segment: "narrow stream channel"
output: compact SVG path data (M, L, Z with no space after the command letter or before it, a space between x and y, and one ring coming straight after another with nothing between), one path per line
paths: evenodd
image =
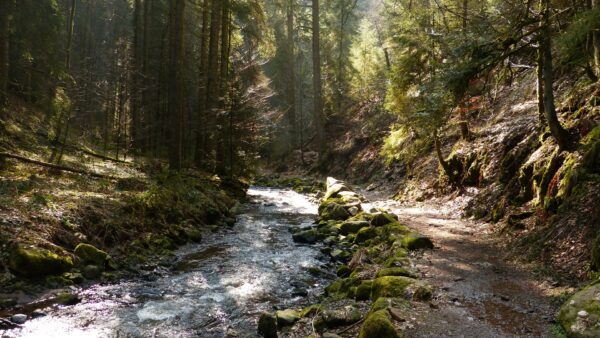
M327 257L320 253L319 246L301 246L294 243L290 231L293 227L307 227L312 225L317 207L305 196L289 190L253 187L249 191L250 202L245 204L235 226L206 236L201 244L186 246L177 251L177 262L159 277L143 280L126 281L118 284L96 286L81 292L82 303L69 307L46 309L47 316L27 321L22 328L4 333L8 337L243 337L256 335L256 321L261 311L304 305L321 292L327 281L310 275L306 270L310 267L318 267L331 272Z

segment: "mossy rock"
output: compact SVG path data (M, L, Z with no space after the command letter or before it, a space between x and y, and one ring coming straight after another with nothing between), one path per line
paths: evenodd
M591 253L590 270L593 271L600 271L600 235L595 238L595 239L592 244Z
M328 220L340 220L342 221L347 219L351 216L349 212L343 206L339 204L334 202L329 202L331 203L326 203L322 204L319 208L319 214L321 219Z
M67 306L74 305L80 302L81 298L76 294L68 292L62 292L57 294L54 298L54 302L61 305Z
M351 305L344 306L346 307L335 309L327 309L323 311L321 316L323 320L325 326L331 328L348 325L358 322L362 317L359 309Z
M433 294L433 288L431 285L424 283L418 283L412 286L412 299L416 301L427 301L431 299Z
M358 231L354 240L354 243L362 243L366 242L366 241L374 238L378 236L377 229L374 227L366 227L368 228L363 228Z
M339 228L339 233L343 235L348 235L352 233L356 233L361 229L369 226L369 222L365 221L346 221L341 224Z
M320 304L313 304L301 310L299 314L302 318L309 316L312 316L320 312L322 312L323 308L324 307Z
M301 318L299 311L297 311L292 309L289 309L285 310L277 311L275 314L277 322L277 325L279 328L292 325Z
M363 280L360 285L357 286L355 292L354 297L356 300L361 301L370 299L371 291L373 283L373 281L371 280Z
M351 273L352 272L350 268L346 265L341 265L336 271L336 275L339 277L348 277Z
M390 320L388 312L385 310L380 310L369 314L367 318L362 326L358 338L397 338L402 337L397 332Z
M300 243L303 243L312 244L316 243L318 238L318 234L316 230L314 229L308 229L310 230L306 230L298 232L292 235L293 241Z
M370 224L374 226L382 226L393 223L397 223L399 218L395 215L390 213L382 212L383 213L378 213L374 214L371 220Z
M189 237L189 240L195 243L198 243L202 241L202 233L200 230L194 229L187 229L186 231L185 229L188 239Z
M404 237L402 241L402 246L408 250L429 249L433 249L434 246L432 242L428 237L417 234L409 234Z
M407 277L416 278L415 274L412 272L402 267L391 267L389 268L384 268L378 271L376 275L377 279L378 277L393 276L403 276Z
M567 333L568 337L600 337L600 280L576 293L561 307L558 318L560 323Z
M82 260L86 264L91 264L99 266L104 266L107 260L108 254L105 252L89 244L81 243L75 247L74 254Z
M408 287L409 287L417 282L415 279L407 277L401 276L383 276L375 279L373 283L371 295L371 299L374 300L378 299L380 297L403 297L407 296Z
M277 320L276 316L270 313L261 313L260 319L259 317L257 332L263 337L268 338L277 338Z
M12 271L20 275L28 277L41 277L51 275L60 274L70 270L73 266L73 262L70 256L61 256L47 250L35 247L27 247L17 246L10 249L9 260L9 266Z

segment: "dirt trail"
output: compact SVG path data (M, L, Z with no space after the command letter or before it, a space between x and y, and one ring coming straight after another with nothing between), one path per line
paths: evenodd
M489 225L462 219L450 206L427 204L407 206L394 201L382 199L372 194L365 193L373 202L366 207L382 207L398 214L401 222L432 238L436 248L416 256L415 263L423 278L435 287L436 291L433 300L428 304L417 304L417 309L407 323L406 337L552 337L551 331L556 307L551 304L549 295L558 291L550 280L542 281L536 280L531 273L516 265L504 260L503 250L489 235Z

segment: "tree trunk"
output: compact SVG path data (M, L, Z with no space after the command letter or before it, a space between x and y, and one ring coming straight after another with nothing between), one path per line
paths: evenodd
M321 159L326 148L324 136L324 126L325 120L323 115L322 92L321 74L320 55L320 35L319 12L319 0L312 0L312 50L313 72L313 84L314 96L313 100L314 108L314 120L316 132L316 147L320 154Z
M207 158L212 158L211 154L216 143L216 132L217 125L216 116L219 92L219 43L221 11L220 5L223 0L212 0L211 13L210 37L208 57L208 67L207 82L206 99L207 135L205 146L205 153Z
M8 95L9 72L10 68L9 57L10 57L9 52L10 45L9 41L10 37L10 24L12 17L12 1L6 0L2 0L0 3L0 106L2 106L6 103Z
M197 119L196 141L195 162L196 166L200 168L205 165L205 147L207 131L206 125L207 95L206 89L207 91L208 56L209 28L209 24L210 0L204 0L202 11L202 27L201 34L199 75Z
M288 117L290 132L290 143L293 150L298 144L297 137L296 106L296 95L295 80L296 82L295 65L294 38L294 0L288 0L287 9L287 18L286 22L287 30L287 56L288 76L289 76L287 89L288 91L287 95L288 107L287 117Z
M133 29L133 53L131 75L131 83L130 87L131 91L130 95L131 109L131 118L132 120L130 132L134 154L138 151L140 146L139 137L140 117L141 113L140 86L142 82L140 77L143 61L142 36L143 32L142 13L142 4L141 0L134 0L134 6Z
M144 115L143 118L143 123L140 123L140 130L138 132L145 136L140 137L143 141L142 151L146 153L150 151L151 147L151 127L153 123L153 114L150 107L149 93L150 93L149 87L150 75L148 61L150 49L149 38L150 21L151 13L152 0L144 0L143 27L143 52L142 72L141 77L143 82L141 84L141 104Z
M183 40L184 14L185 0L171 0L169 27L169 79L170 85L168 89L168 106L171 125L169 157L169 163L170 169L179 170L182 168L182 147L183 125L183 76L182 72L183 60Z
M594 61L596 73L596 77L600 77L600 31L596 29L593 33L594 56ZM600 8L600 0L592 0L592 9L596 9Z
M69 72L70 68L71 58L72 42L73 38L74 26L74 22L76 7L76 0L72 0L71 4L69 20L68 32L67 45L65 65L67 72Z
M558 119L554 101L553 85L554 75L552 53L551 46L549 0L543 0L543 25L541 40L540 42L543 53L543 65L544 91L544 104L546 119L550 128L550 132L557 142L560 148L563 149L567 148L570 142L568 132L563 128Z
M454 175L448 163L445 159L442 153L440 140L439 139L437 130L434 130L433 134L434 142L434 146L436 153L436 154L438 161L444 172L449 179L452 184L456 184L455 180Z
M223 175L226 171L225 155L226 147L225 141L227 138L227 125L225 116L225 112L227 112L227 95L228 83L229 61L229 32L230 28L229 7L229 0L221 0L222 4L221 27L221 32L220 41L221 39L220 54L219 87L217 120L218 124L218 140L216 144L216 170L219 175Z

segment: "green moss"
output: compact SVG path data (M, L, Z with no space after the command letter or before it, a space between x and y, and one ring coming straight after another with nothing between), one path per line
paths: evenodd
M431 285L422 283L419 283L414 285L413 292L413 297L412 295L413 300L420 301L427 301L431 299L433 294L433 289Z
M396 223L398 222L398 218L396 215L384 212L380 213L374 214L371 220L371 225L376 226L383 226L392 223Z
M67 292L63 292L58 294L57 294L55 298L55 302L58 304L67 306L70 305L74 305L80 302L80 300L81 300L77 294Z
M324 307L320 304L313 304L301 310L299 315L303 318L308 316L312 316L320 312L322 312L323 308Z
M384 310L380 310L369 314L362 327L359 334L359 338L396 338L401 337L396 331L394 327L389 318L388 312Z
M402 267L393 267L389 268L384 268L378 271L375 277L394 276L403 276L407 277L416 278L415 274L412 272Z
M81 243L76 246L74 251L75 255L81 259L85 264L92 264L100 266L104 266L106 262L108 255L107 253L89 244Z
M417 281L411 278L400 276L383 276L375 279L372 288L371 299L376 299L380 297L405 297L407 293L407 288L412 285Z
M600 300L597 299L600 292L600 281L596 281L573 295L561 308L558 317L559 321L569 337L596 337L600 336Z
M348 277L351 273L352 272L350 268L346 265L341 265L336 271L337 276L340 277Z
M384 297L380 297L375 300L372 304L370 310L370 312L374 312L387 309L390 305L392 301L388 298Z
M369 223L366 221L348 221L341 223L339 227L339 233L343 235L347 235L349 234L358 232L361 229L369 226Z
M286 309L288 310L277 311L275 314L277 321L277 326L279 327L290 326L300 319L300 312L297 311L292 309Z
M10 250L9 259L9 266L11 270L18 274L29 277L42 277L47 275L60 274L69 270L74 266L71 257L65 256L60 256L54 253L44 249L33 247L28 247L16 246Z
M354 239L354 243L363 243L370 239L372 239L376 237L378 233L377 234L377 229L373 227L367 227L359 230L357 234L356 233L356 238Z
M402 241L402 246L408 250L429 249L433 249L433 244L431 240L427 237L417 234L413 233L405 236Z
M373 283L373 281L371 280L363 280L360 285L357 286L356 289L354 296L355 299L361 301L370 299L371 291Z
M319 214L322 220L345 220L349 218L350 214L342 205L335 202L330 201L322 203L319 207Z

